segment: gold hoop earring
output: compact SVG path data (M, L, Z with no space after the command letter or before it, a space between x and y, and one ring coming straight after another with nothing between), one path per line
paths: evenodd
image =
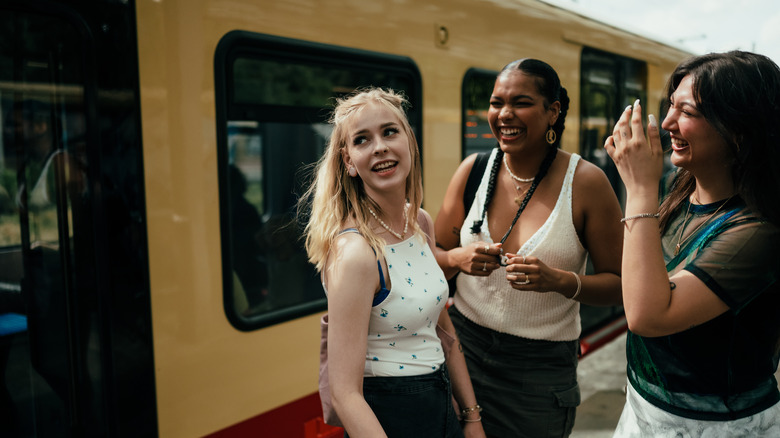
M557 135L555 131L553 129L551 125L547 130L546 135L546 140L549 145L550 145L554 144L557 139Z

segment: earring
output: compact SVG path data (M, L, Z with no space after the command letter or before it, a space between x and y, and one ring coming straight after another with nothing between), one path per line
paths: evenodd
M357 172L355 167L350 166L348 169L348 174L353 178L357 176Z
M546 135L546 140L549 145L550 145L554 144L557 138L557 134L556 133L553 129L551 125L547 130Z

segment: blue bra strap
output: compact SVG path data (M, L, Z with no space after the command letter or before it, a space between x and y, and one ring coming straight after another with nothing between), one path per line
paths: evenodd
M389 292L389 291L386 287L382 269L381 264L379 260L377 260L378 269L380 278L380 289L379 293L375 296L374 301L374 305L382 302ZM355 228L347 228L340 231L338 235L341 235L350 232L352 232L360 235L359 231ZM372 250L376 256L376 252L372 247ZM378 302L376 300L381 297Z

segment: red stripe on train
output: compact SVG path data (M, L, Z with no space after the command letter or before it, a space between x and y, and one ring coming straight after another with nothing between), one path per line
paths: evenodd
M242 437L285 438L332 438L343 437L344 429L327 425L322 420L322 414L319 393L312 394L270 411L206 436L205 438L235 438Z

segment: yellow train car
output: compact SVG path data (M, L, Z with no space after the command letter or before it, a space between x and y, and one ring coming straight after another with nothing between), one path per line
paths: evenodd
M319 319L327 307L319 280L303 253L294 205L307 180L306 169L320 156L330 131L326 121L333 98L367 84L404 90L412 104L409 113L422 153L426 209L435 217L453 171L467 154L495 147L485 117L495 73L511 60L528 57L543 59L557 70L572 99L562 146L604 167L619 195L622 189L601 145L623 107L640 97L647 108L659 108L662 87L675 65L689 53L535 0L289 0L139 0L5 1L0 2L0 116L3 128L0 161L0 435L29 437L136 436L185 437L313 437L336 433L321 425L317 387ZM620 314L620 309L583 308L584 334L593 333Z

